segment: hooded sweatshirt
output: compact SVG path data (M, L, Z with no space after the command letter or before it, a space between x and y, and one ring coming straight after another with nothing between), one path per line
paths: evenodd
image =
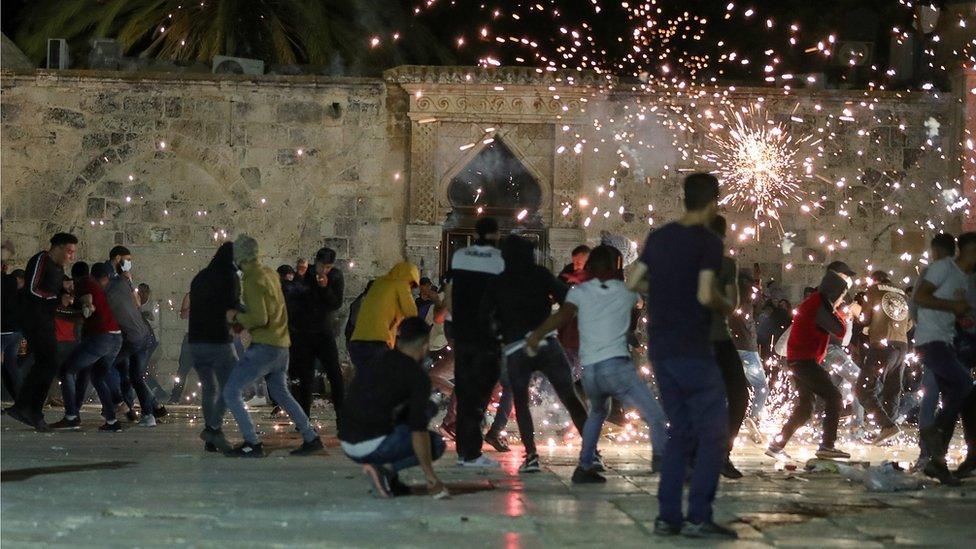
M397 329L401 321L409 317L417 316L417 308L411 292L411 285L419 285L420 277L418 267L408 262L399 262L388 273L374 282L361 302L352 336L350 341L384 341L390 348L394 347Z
M497 277L489 281L481 305L481 322L484 329L489 330L494 325L494 332L499 334L506 344L520 340L546 320L551 313L553 302L562 303L569 289L543 266L535 264L532 244L524 239L508 237L502 244L502 255L505 265L504 271Z
M793 322L787 345L787 358L789 362L811 360L821 364L825 356L831 334L842 339L846 332L845 323L834 310L833 303L848 290L847 282L836 273L831 271L824 276L817 290L808 296L799 306Z
M250 332L253 343L286 348L290 346L287 312L279 277L277 272L260 264L258 244L254 239L246 235L241 235L234 243L234 260L241 265L243 273L241 281L243 302L242 311L237 314L237 322Z
M190 308L188 328L188 342L193 343L204 343L225 344L233 342L233 338L226 319L226 311L237 308L240 301L240 283L233 260L233 243L225 242L218 249L208 266L198 273L191 282L190 295Z

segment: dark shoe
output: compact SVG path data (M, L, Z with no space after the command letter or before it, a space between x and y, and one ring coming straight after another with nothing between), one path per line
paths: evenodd
M77 430L81 427L81 422L80 417L76 417L72 419L63 418L57 422L50 424L50 428L54 430Z
M592 484L605 483L606 479L605 477L593 469L586 470L581 467L577 466L573 473L572 480L572 484Z
M153 415L156 419L157 418L165 417L168 413L167 409L163 406L159 406L153 409Z
M532 473L541 471L538 456L537 454L528 454L525 459L519 468L519 473Z
M205 452L213 452L215 453L219 451L217 447L214 443L210 442L205 442L204 448Z
M319 452L324 450L324 445L320 437L317 437L310 441L304 441L300 447L290 451L289 454L296 456L304 456Z
M728 457L724 463L720 472L723 477L730 479L739 479L743 477L743 475L734 465Z
M410 487L405 484L401 481L396 473L388 473L387 477L388 481L388 485L391 493L395 497L412 495L412 491Z
M272 419L276 418L281 412L281 410L280 406L276 405L275 405L270 413L269 417Z
M928 462L922 470L925 475L938 480L941 484L949 486L959 486L962 482L953 475L947 466L944 460L933 457Z
M890 426L882 429L876 436L872 438L871 443L874 445L880 445L886 442L900 433L900 429L895 425Z
M822 459L848 459L851 457L849 453L837 449L832 447L825 447L821 446L815 453L816 457Z
M33 428L37 429L38 420L32 414L23 411L15 406L7 407L7 415L13 419Z
M99 432L104 432L117 433L123 431L121 424L117 421L113 423L106 423L99 427Z
M679 523L671 523L666 521L659 517L655 519L653 531L655 535L664 536L675 536L680 534L683 526Z
M484 436L484 441L494 448L497 451L501 453L506 453L511 451L511 450L507 443L503 440L497 435L493 433L489 433Z
M130 409L125 414L125 416L129 422L136 422L138 419L138 415L134 410Z
M701 523L685 522L681 533L686 537L694 538L717 539L737 539L738 535L735 531L710 521Z
M256 458L264 457L263 450L263 443L252 444L246 441L223 454L227 457L233 457Z
M651 468L651 473L655 474L660 472L662 465L663 459L662 455L657 454L652 455Z
M214 429L207 427L199 434L199 438L215 448L215 450L210 450L205 447L208 451L214 451L225 452L231 450L232 447L225 437L221 429Z
M363 470L371 484L373 494L378 498L387 499L393 497L389 484L389 481L385 472L378 467L371 464L364 464Z
M963 462L962 461L953 475L959 479L971 477L976 472L976 454L970 453ZM972 452L976 452L975 448Z
M602 473L606 472L606 468L601 453L596 449L594 457L593 470L599 473Z

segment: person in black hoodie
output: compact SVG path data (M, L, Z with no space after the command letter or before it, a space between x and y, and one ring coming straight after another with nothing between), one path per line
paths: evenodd
M518 426L526 454L525 460L518 470L523 473L538 472L540 468L534 440L534 427L529 406L529 384L535 370L543 373L550 381L560 400L567 409L577 430L581 433L587 417L585 409L574 391L571 368L555 333L546 337L546 346L540 346L538 353L529 354L523 343L526 336L545 321L550 315L553 302L562 303L569 289L543 266L535 264L533 243L517 235L510 235L501 243L501 252L505 267L502 273L488 283L480 308L481 325L488 331L492 325L504 343L508 375L512 390Z
M20 291L21 301L20 318L27 343L34 357L34 363L23 382L15 399L15 403L7 412L10 417L43 432L50 430L43 417L43 409L52 381L58 372L57 353L54 319L64 278L64 268L72 262L77 248L78 240L72 233L56 233L50 240L50 248L34 255L27 263L24 288Z
M310 416L315 380L315 359L321 363L330 385L333 406L338 416L342 408L344 393L344 383L339 363L338 352L333 326L335 312L343 305L344 279L342 271L334 267L337 252L324 246L316 253L313 266L308 269L303 277L297 279L284 290L289 319L289 329L292 341L290 354L289 375L292 385L292 393L306 414Z
M193 365L199 378L202 390L202 409L206 426L200 436L205 443L205 450L211 452L231 450L231 446L222 433L222 425L226 407L222 395L224 386L238 359L231 331L226 318L226 310L237 308L240 301L240 283L233 260L233 243L225 242L218 249L208 266L198 273L191 282L190 299L192 306L189 313L188 338Z

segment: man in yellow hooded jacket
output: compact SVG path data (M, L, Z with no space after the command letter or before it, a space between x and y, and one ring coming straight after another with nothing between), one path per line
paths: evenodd
M323 443L311 425L308 417L289 391L287 375L290 342L287 313L279 278L276 272L260 263L258 244L252 237L242 234L236 240L233 247L234 261L243 272L241 282L243 307L226 311L228 322L249 330L252 342L230 374L223 391L224 400L239 426L245 442L224 453L229 457L263 457L263 447L244 404L243 389L264 377L270 396L286 411L302 435L303 444L291 452L294 456L309 454L324 449Z
M414 265L405 261L396 264L388 273L374 282L365 296L360 307L354 331L347 347L353 365L359 368L387 350L394 348L397 330L400 323L406 318L417 316L418 312L411 292L420 282L419 269Z

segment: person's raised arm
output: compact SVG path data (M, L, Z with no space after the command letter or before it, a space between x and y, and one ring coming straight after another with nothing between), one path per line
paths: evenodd
M646 264L638 260L631 266L630 271L626 277L626 284L628 289L639 293L646 294L649 290L646 276L648 269Z

